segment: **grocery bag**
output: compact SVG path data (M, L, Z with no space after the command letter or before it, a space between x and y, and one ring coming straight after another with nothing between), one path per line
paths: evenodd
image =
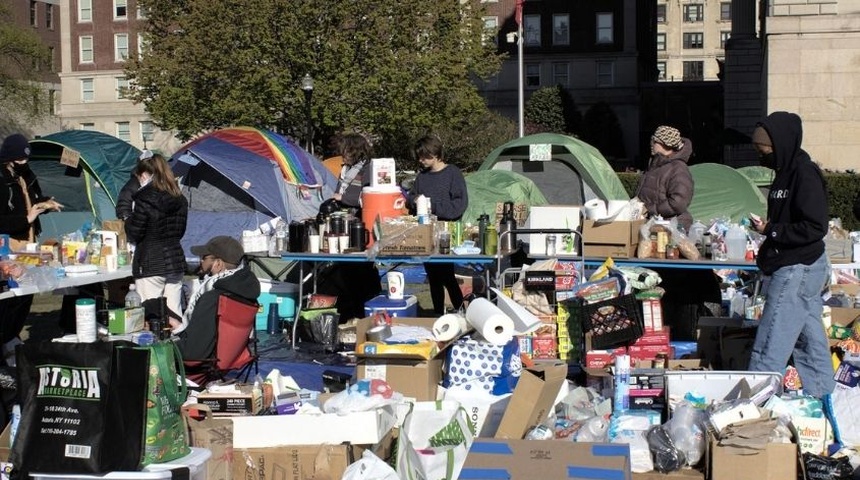
M415 402L406 416L398 438L396 462L396 470L401 479L414 480L422 479L445 480L454 480L458 478L474 438L474 430L467 413L458 402L449 401Z
M149 353L149 366L148 389L146 397L146 418L143 455L143 465L167 462L190 454L187 426L181 412L181 408L187 397L187 388L184 365L176 343L167 341L140 348Z
M26 479L30 473L96 474L112 471L132 471L140 469L145 412L147 381L148 355L127 342L66 343L54 342L41 342L19 345L16 350L16 360L18 365L21 418L10 456L14 467L12 478Z

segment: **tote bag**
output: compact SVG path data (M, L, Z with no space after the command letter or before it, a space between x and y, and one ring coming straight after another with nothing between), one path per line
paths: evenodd
M468 451L474 440L474 429L465 410L458 402L448 401L418 402L413 404L404 421L397 443L396 470L401 479L412 480L427 479L438 480L442 479L454 480L458 478L464 464Z
M149 354L148 388L146 398L145 442L143 452L143 465L166 462L186 456L190 451L187 426L181 412L181 408L187 397L187 387L183 361L175 342L167 341L140 348Z

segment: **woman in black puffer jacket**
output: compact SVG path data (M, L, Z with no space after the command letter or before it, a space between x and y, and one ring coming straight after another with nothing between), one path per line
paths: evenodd
M133 211L124 226L129 242L135 245L132 270L138 292L144 301L152 298L165 297L168 308L181 317L180 304L182 281L186 268L185 256L180 241L185 232L188 212L188 205L171 170L162 156L157 154L151 157L140 160L133 173L142 187L133 194Z

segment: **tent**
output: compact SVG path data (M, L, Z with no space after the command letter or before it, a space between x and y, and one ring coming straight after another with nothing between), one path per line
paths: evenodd
M30 142L31 147L30 166L36 174L44 194L55 198L66 207L62 212L45 214L40 217L42 228L41 239L56 238L79 229L88 221L98 227L102 220L115 219L115 204L119 191L128 180L140 154L139 150L127 142L102 132L83 130L68 130L37 138ZM77 162L77 168L59 163L65 151L68 163Z
M529 206L548 204L547 200L532 180L525 176L514 172L502 170L481 170L469 174L465 176L469 200L467 209L462 218L463 222L476 224L481 214L487 214L491 219L495 219L496 205L507 201L524 204Z
M766 200L756 185L749 180L743 173L731 167L722 164L710 163L691 165L690 170L695 183L693 197L689 210L694 218L707 224L710 220L720 217L728 217L736 223L747 217L749 213L754 213L763 217L766 216Z
M745 167L738 168L738 171L748 178L752 183L758 187L762 194L766 197L768 194L775 175L775 171L766 167L760 166L747 166Z
M187 256L191 257L189 246L204 243L215 235L227 235L237 238L246 230L254 230L278 216L288 222L317 216L320 203L332 196L337 181L320 161L287 138L270 131L247 127L234 127L211 132L196 139L181 147L171 158L169 162L189 203L189 220L182 244Z
M478 170L507 170L519 173L531 179L537 186L550 204L582 205L589 200L597 198L608 200L629 200L629 196L620 180L610 165L596 148L576 138L558 134L542 133L516 139L498 147L489 154ZM530 160L530 156L536 156L538 152L546 153L546 161Z

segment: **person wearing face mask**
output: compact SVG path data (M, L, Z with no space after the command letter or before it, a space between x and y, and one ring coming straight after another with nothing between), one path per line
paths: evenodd
M467 188L463 174L457 166L446 164L443 144L437 135L427 135L417 141L413 149L415 157L422 167L412 186L410 208L414 210L414 201L420 194L430 198L431 213L435 215L439 221L459 221L468 206ZM462 306L464 298L456 279L454 263L425 263L424 267L427 275L434 311L438 315L444 314L444 296L446 289L453 307L456 311Z
M823 306L821 295L831 271L823 239L828 230L828 210L827 187L821 170L802 148L802 121L797 114L786 112L773 112L755 128L752 138L753 145L759 155L761 165L774 170L775 174L768 197L766 219L751 217L752 227L765 238L758 251L757 264L764 275L763 289L766 299L753 347L749 367L751 371L783 372L791 356L803 384L804 394L820 398L831 393L835 386L828 342L821 321Z
M260 283L244 259L243 246L235 239L228 236L216 236L203 245L191 246L191 252L200 257L200 271L203 275L202 281L189 298L188 306L180 319L171 319L170 324L174 334L180 335L177 344L184 359L203 359L211 357L215 350L217 334L217 312L218 298L223 294L239 297L251 302L256 301L260 294Z
M181 299L182 279L186 269L185 257L180 241L185 232L188 212L188 203L181 193L179 186L165 160L161 155L157 154L139 161L133 171L141 187L133 194L133 209L124 226L129 243L136 245L132 262L132 272L138 292L144 301L165 296L167 307L173 312L181 312Z
M29 140L21 134L12 134L5 138L0 149L0 176L2 180L0 187L0 233L10 235L11 251L23 250L26 243L34 242L41 231L40 227L39 216L46 212L60 210L63 206L50 198L44 197L35 174L30 169L28 163L30 152ZM5 345L9 342L17 339L29 313L33 299L32 295L13 297L0 301L0 345Z

